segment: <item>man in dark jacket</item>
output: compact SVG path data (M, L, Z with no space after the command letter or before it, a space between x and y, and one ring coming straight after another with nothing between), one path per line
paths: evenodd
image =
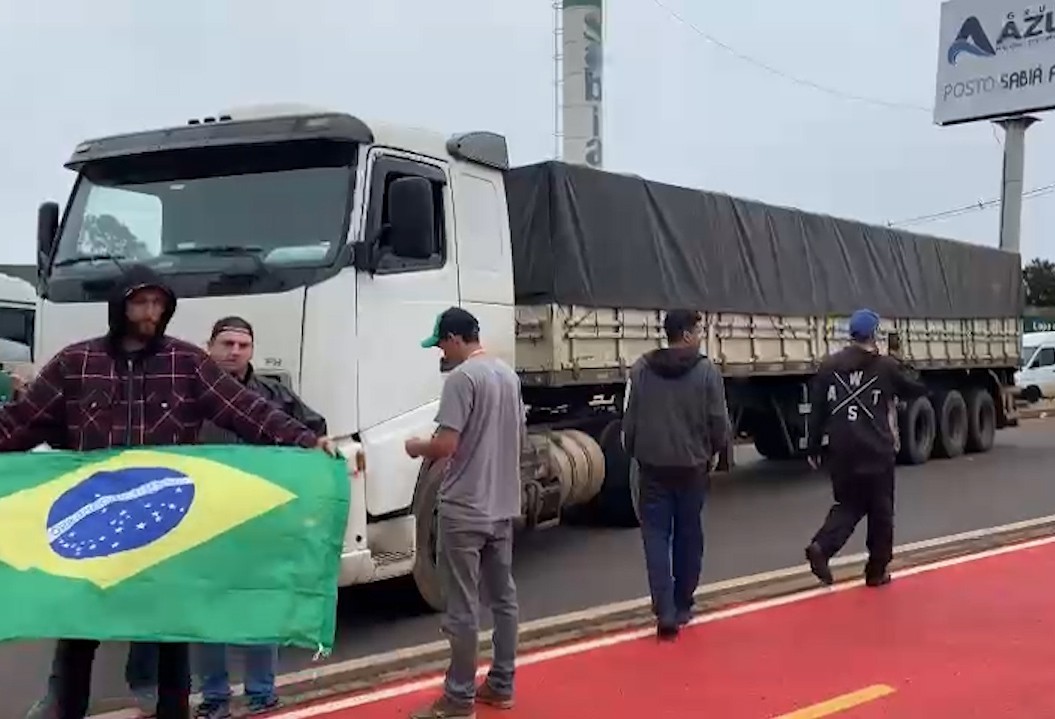
M0 451L27 451L45 442L55 449L83 451L120 447L196 444L202 421L208 419L252 443L318 447L335 454L332 441L319 436L231 377L199 348L163 334L176 309L176 297L155 273L143 266L128 267L109 304L109 331L105 336L71 345L60 351L16 400L0 408ZM84 719L89 705L92 666L98 642L85 640L60 640L56 649L56 719ZM157 719L188 719L189 674L187 644L159 644Z
M625 449L640 467L639 509L649 583L659 638L672 640L691 617L693 595L699 581L704 546L702 512L709 487L709 472L716 454L730 442L730 427L721 374L712 362L701 354L702 318L698 312L681 310L668 312L664 322L669 348L654 351L638 360L631 370L623 427Z
M911 398L927 393L926 386L910 377L897 360L879 354L876 342L880 319L872 310L859 310L852 315L849 325L852 344L825 359L813 380L807 454L810 463L816 470L821 464L823 435L828 435L827 464L831 476L835 501L824 523L805 551L811 569L821 582L830 585L833 581L829 559L844 546L862 518L868 517L867 544L869 556L864 575L868 586L877 587L891 582L888 567L893 555L894 480L896 457L896 440L890 416L896 397Z
M210 357L221 367L246 387L255 391L320 436L327 434L326 420L310 408L291 390L277 380L257 375L251 363L254 347L254 333L252 325L242 317L233 316L220 319L213 326L207 347ZM198 670L202 700L195 715L200 719L227 719L231 716L230 709L231 690L227 665L228 646L223 644L207 644L198 648ZM245 695L250 715L264 713L278 706L279 700L275 690L275 670L277 662L277 646L253 645L241 648L245 663L244 682ZM203 424L200 436L202 443L228 444L241 442L236 434L207 421Z

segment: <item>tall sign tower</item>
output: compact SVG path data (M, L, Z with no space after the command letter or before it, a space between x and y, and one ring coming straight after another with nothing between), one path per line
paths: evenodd
M604 0L564 0L561 9L561 29L558 35L562 40L559 62L562 69L560 84L560 113L561 159L567 162L599 168L603 167L603 92Z

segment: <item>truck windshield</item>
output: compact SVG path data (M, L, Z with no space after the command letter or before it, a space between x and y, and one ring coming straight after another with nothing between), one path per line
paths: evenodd
M166 273L216 266L250 255L269 268L286 266L315 267L331 263L345 234L354 174L354 146L300 142L266 148L211 148L101 161L82 168L53 257L53 266L72 272L97 260L125 259L163 266Z

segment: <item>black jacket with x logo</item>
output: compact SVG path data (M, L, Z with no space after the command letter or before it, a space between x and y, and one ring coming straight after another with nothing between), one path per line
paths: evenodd
M862 473L887 469L895 462L895 438L888 418L895 397L908 398L926 394L927 387L910 376L905 368L893 358L880 355L855 344L827 357L814 378L811 389L811 410L808 429L808 455L820 456L823 436L828 435L827 457L833 468Z

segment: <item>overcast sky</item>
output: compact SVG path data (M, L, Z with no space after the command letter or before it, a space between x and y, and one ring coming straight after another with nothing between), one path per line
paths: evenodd
M442 130L493 129L507 134L516 164L553 156L552 0L179 0L0 0L0 262L32 262L36 206L43 199L65 200L73 176L61 166L77 141L98 135L177 123L234 105L264 102L303 102ZM939 129L931 122L940 0L811 1L806 3L760 0L725 2L659 0L701 30L782 72L843 91L921 108L895 109L842 99L767 72L720 49L652 0L607 0L606 93L606 166L660 180L705 188L877 223L902 220L999 197L1001 161L998 133L988 124ZM1055 193L1025 202L1022 255L1055 257L1048 229L1055 221ZM912 228L991 246L997 244L998 210L990 209ZM1026 189L1055 182L1055 170L1043 160L1055 151L1055 121L1031 128L1027 146Z

